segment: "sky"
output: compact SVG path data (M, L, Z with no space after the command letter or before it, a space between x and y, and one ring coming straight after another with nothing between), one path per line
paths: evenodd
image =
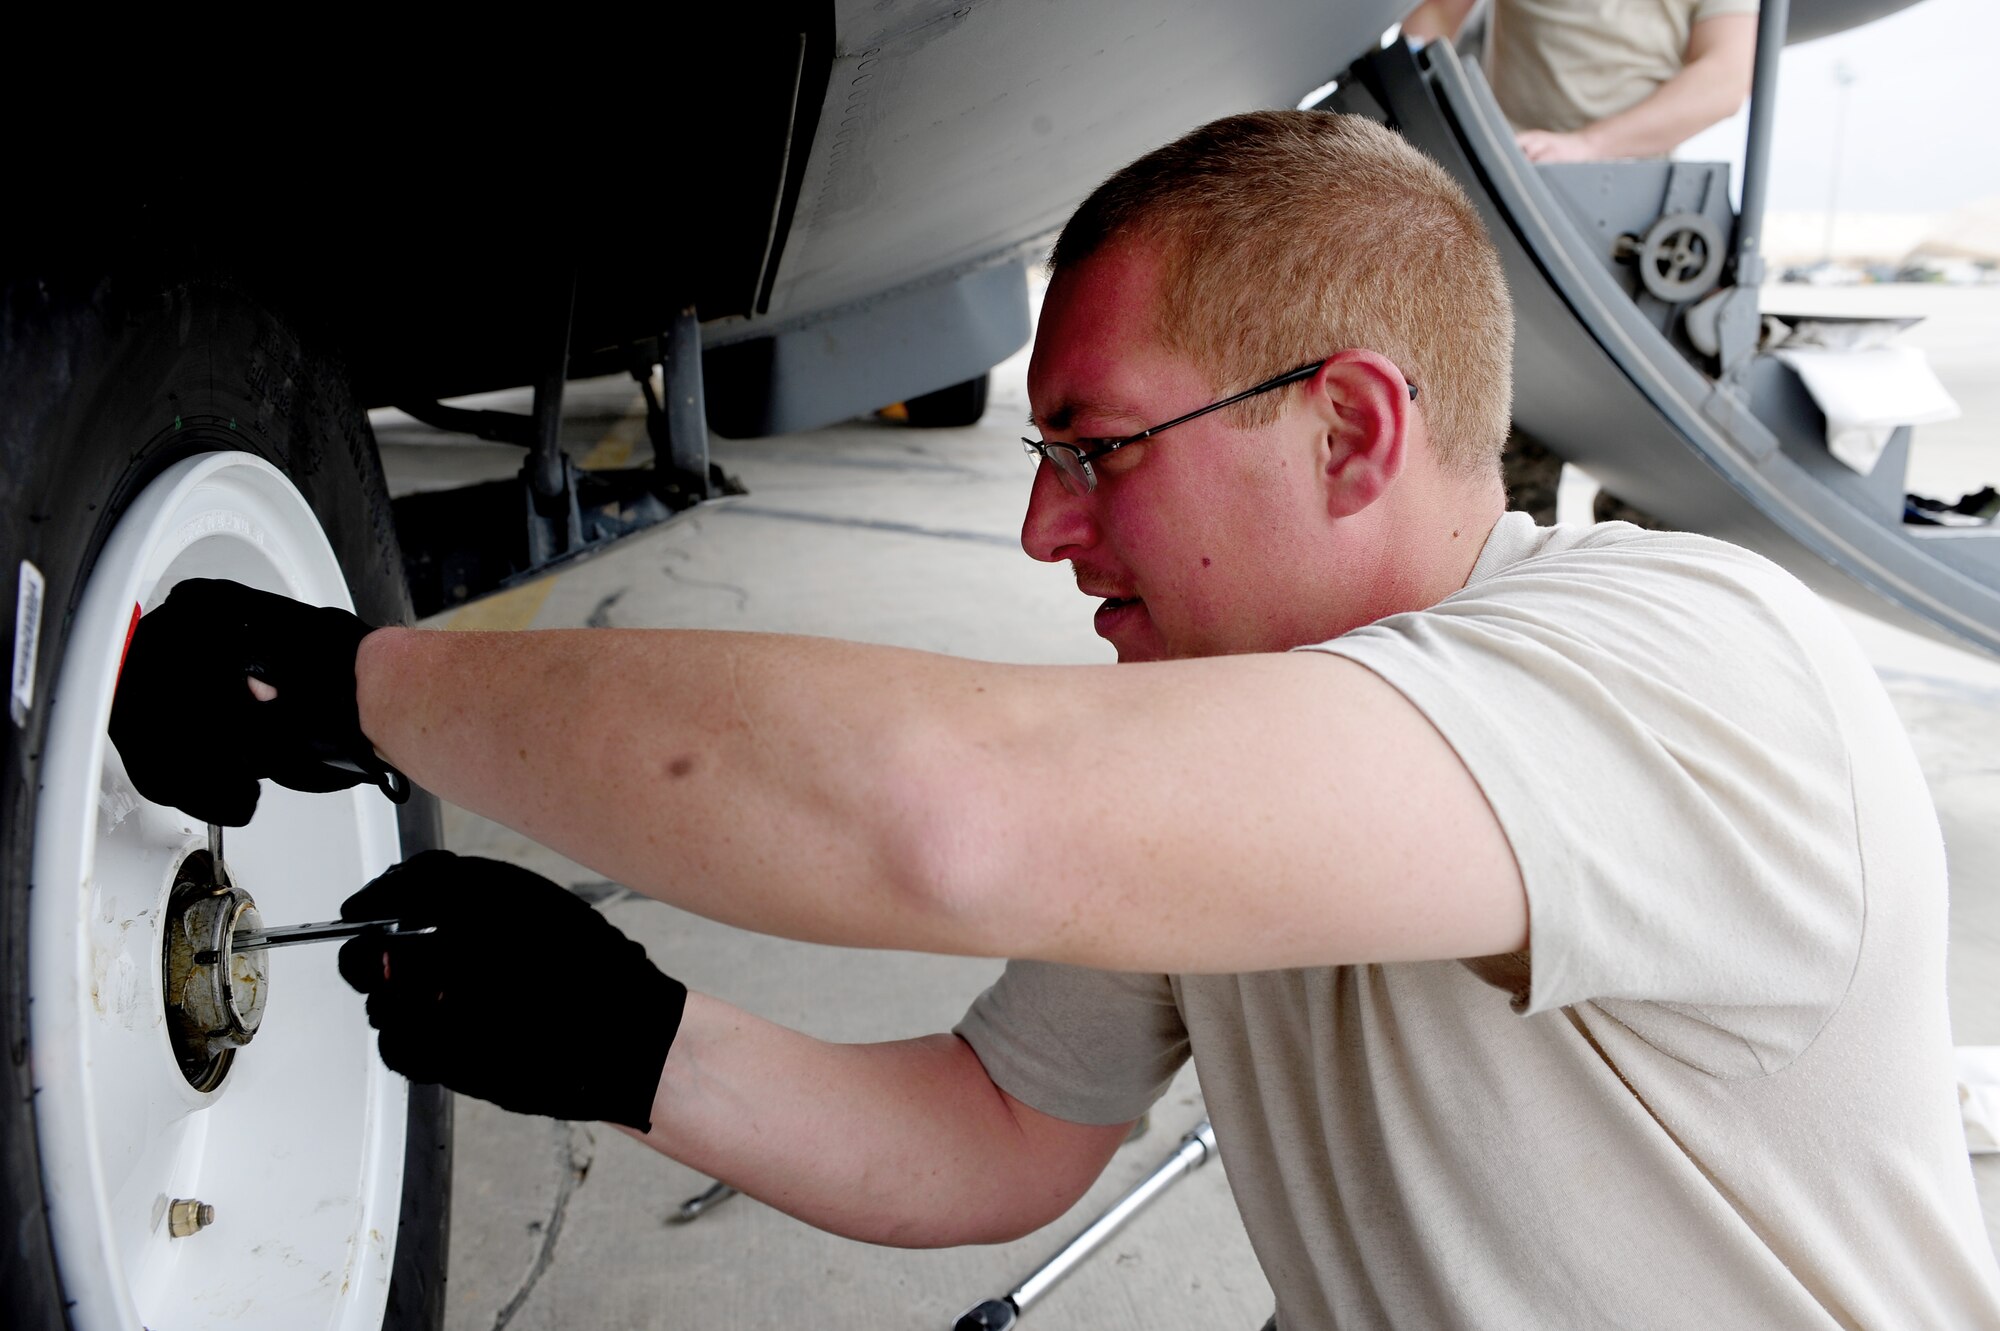
M2000 194L2000 73L2000 4L1993 0L1923 0L1904 11L1848 31L1787 48L1781 65L1768 208L1791 211L1823 211L1832 203L1839 212L1941 212ZM1695 160L1732 160L1740 164L1747 117L1742 114L1690 141L1677 156ZM1849 73L1838 177L1834 171L1835 125L1842 93L1835 74L1843 66Z

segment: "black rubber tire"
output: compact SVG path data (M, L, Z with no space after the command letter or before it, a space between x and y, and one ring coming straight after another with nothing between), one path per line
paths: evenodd
M47 581L32 708L21 725L8 724L0 789L0 1008L5 1057L0 1072L0 1325L12 1331L65 1331L68 1324L46 1217L33 1111L27 1019L27 920L36 791L50 694L86 578L116 518L155 475L181 458L222 448L251 451L283 469L314 508L344 569L360 615L376 624L408 622L408 599L385 486L368 422L337 362L309 350L283 320L244 294L219 284L15 281L0 287L0 571L11 607L22 561L31 560ZM427 1331L442 1325L451 1153L450 1095L436 1087L411 1087L403 1201L386 1328ZM419 790L399 819L405 855L439 842L436 802Z
M985 413L990 375L981 375L975 378L907 400L904 404L908 425L919 428L948 428L975 425Z

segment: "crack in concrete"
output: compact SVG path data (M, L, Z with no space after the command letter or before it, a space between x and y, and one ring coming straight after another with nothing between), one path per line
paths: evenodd
M1014 536L958 529L926 527L922 525L889 520L854 518L746 504L730 505L724 513L909 535L995 546L1011 550L1018 549L1018 539Z
M733 596L739 613L747 608L750 593L743 587L729 582L705 580L680 573L670 566L663 566L661 571L670 581L694 588L727 592Z
M549 1217L541 1224L542 1244L535 1260L520 1286L496 1314L492 1331L504 1331L526 1302L553 1261L571 1197L586 1178L594 1161L595 1136L585 1125L559 1121L555 1125L557 1132L558 1157L563 1171Z
M586 628L611 628L610 611L626 593L630 588L621 588L601 598L586 618Z
M881 458L815 450L808 452L802 450L797 460L806 465L836 468L907 473L927 473L963 476L983 476L988 473L978 468L920 453L912 453L897 457Z

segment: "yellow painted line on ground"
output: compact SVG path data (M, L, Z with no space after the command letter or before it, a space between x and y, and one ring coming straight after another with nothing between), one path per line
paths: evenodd
M628 464L633 451L632 440L615 437L615 432L605 436L578 460L578 467L583 470L594 470L618 468Z
M623 467L629 464L639 440L645 434L646 410L643 395L635 395L632 404L622 418L614 424L600 440L578 460L577 465L584 470L597 470Z
M555 586L553 576L544 578L488 596L461 608L443 625L447 630L470 631L511 631L529 628Z

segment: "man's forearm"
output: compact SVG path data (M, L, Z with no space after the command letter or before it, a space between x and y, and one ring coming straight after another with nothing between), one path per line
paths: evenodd
M977 952L980 944L935 916L928 866L939 859L931 793L971 778L960 746L979 742L967 707L952 708L958 734L919 734L941 710L940 689L970 692L1009 668L824 640L741 634L614 630L479 634L384 630L368 637L356 663L363 729L381 754L438 796L504 823L622 883L720 921L766 932L839 944Z
M871 1045L833 1045L769 1023L706 996L692 993L655 1100L652 1133L640 1138L667 1154L809 1224L858 1240L911 1247L1004 1241L1057 1218L1086 1189L1122 1138L1122 1129L1059 1124L1026 1111L1033 1122L1021 1122L964 1041L950 1035Z

